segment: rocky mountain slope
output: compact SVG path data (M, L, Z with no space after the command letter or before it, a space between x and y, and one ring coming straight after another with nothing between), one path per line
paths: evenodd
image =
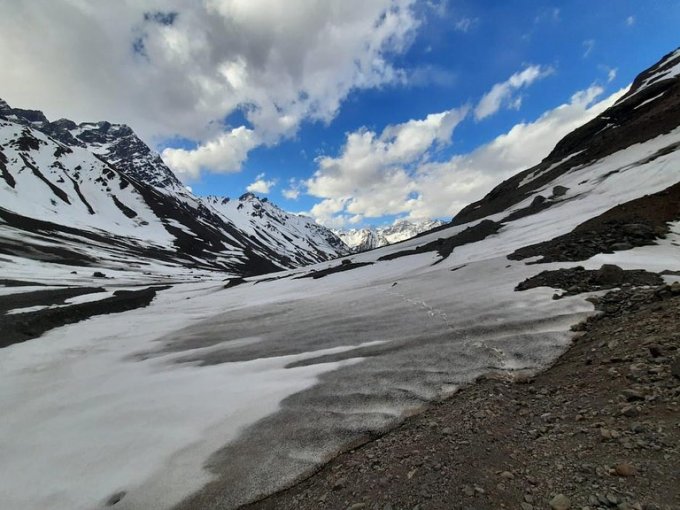
M452 224L459 225L506 211L533 195L533 201L515 215L529 215L548 208L568 197L572 197L580 191L578 187L570 189L558 184L560 177L574 172L627 148L650 141L676 128L680 117L680 49L670 53L635 79L629 91L613 106L560 141L553 150L541 163L518 174L498 185L481 200L467 206L453 218ZM676 140L670 142L634 164L641 165L679 149ZM611 172L620 173L630 170L632 166L617 168ZM603 181L608 175L599 177Z
M356 253L392 244L409 239L417 235L422 233L444 225L444 222L437 220L430 220L419 222L411 222L406 220L396 221L393 225L382 227L369 227L360 229L338 230L332 230L340 239Z
M240 275L258 274L331 259L347 252L347 248L327 229L309 224L309 220L286 214L276 207L241 210L225 208L216 202L197 198L181 184L159 156L141 141L128 126L104 122L76 124L66 119L51 122L39 111L13 109L2 100L0 107L0 252L32 259L70 264L86 264L97 267L116 267L122 263L137 266L160 264L166 266L221 270Z
M237 199L212 196L201 198L201 202L215 211L222 217L231 222L239 229L274 250L290 254L292 267L308 264L310 260L319 261L328 259L330 253L339 255L348 253L348 247L333 232L317 223L310 217L285 212L266 198L260 198L252 193L245 193ZM290 250L291 244L295 246L296 250Z

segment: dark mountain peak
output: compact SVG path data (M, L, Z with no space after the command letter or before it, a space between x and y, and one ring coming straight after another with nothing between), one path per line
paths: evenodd
M239 201L243 202L252 201L259 201L258 197L254 194L251 192L246 192L239 197Z
M162 160L160 156L141 140L127 124L117 124L106 121L76 123L71 120L63 118L53 122L49 121L41 111L11 108L5 101L0 100L0 117L34 128L67 146L85 148L93 152L128 176L161 189L176 191L183 190L183 185Z
M13 108L4 100L0 98L0 116L12 120L23 120L20 123L31 125L34 124L47 122L47 119L42 111L25 109Z
M76 123L69 119L62 118L50 123L56 128L62 129L70 131L74 130L78 127Z
M679 71L673 72L674 68L680 67L680 47L664 56L660 61L638 75L633 82L630 89L618 102L624 102L630 97L636 94L645 88L652 87L667 80L670 80L677 77Z
M229 203L231 199L228 197L213 195L208 195L204 197L203 196L202 200L207 203L213 205L221 204L223 205Z

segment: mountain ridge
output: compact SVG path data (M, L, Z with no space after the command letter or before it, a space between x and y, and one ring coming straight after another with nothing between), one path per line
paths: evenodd
M400 220L388 226L368 227L357 229L342 230L336 229L332 231L355 253L373 249L403 241L442 226L446 223L439 220L425 220L417 222L413 222L406 220Z
M41 111L10 108L6 101L0 101L0 196L4 222L16 229L11 239L0 238L0 251L50 261L87 260L89 264L106 266L122 256L134 263L141 257L180 267L225 271L240 275L254 275L328 260L347 253L347 249L330 231L319 225L313 226L271 205L266 205L267 214L249 216L247 231L240 230L235 224L245 225L242 214L217 208L215 204L195 196L180 182L155 151L151 150L127 125L104 122L76 124L66 119L50 122ZM41 224L40 230L54 234L29 247L36 236L27 234ZM63 240L64 236L75 236L77 230L79 241ZM48 246L61 238L65 246L58 247ZM19 232L25 232L23 242L18 242ZM285 221L296 223L288 230Z

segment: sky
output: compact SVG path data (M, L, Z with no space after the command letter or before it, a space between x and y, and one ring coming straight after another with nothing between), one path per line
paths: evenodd
M68 117L78 122L104 120L129 124L197 195L238 196L249 190L290 211L308 214L324 225L340 228L387 224L399 219L450 218L465 205L480 198L502 180L543 160L560 138L613 104L637 74L680 45L680 1L580 0L561 2L538 0L135 0L1 0L0 9L0 96L15 107L42 109L50 119Z

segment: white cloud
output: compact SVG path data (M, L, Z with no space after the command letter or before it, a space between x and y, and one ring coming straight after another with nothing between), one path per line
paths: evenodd
M479 18L462 17L458 19L454 22L453 28L458 32L467 33L473 29L479 22Z
M608 83L611 82L616 78L617 74L617 68L611 68L610 70L609 68L607 75L607 79Z
M561 22L561 8L544 8L535 16L534 21L535 24L546 22Z
M437 217L451 217L464 206L480 198L496 184L517 172L539 163L562 137L611 106L626 90L621 90L597 102L604 90L598 85L573 94L568 102L548 111L533 122L518 124L489 143L468 154L456 155L447 160L437 162L430 157L436 138L430 134L431 145L420 144L420 153L411 152L409 158L390 157L390 144L385 145L385 132L399 130L400 126L415 125L416 121L386 128L380 136L364 129L347 135L347 141L338 158L325 157L318 159L318 170L307 183L309 193L323 199L311 208L311 214L321 223L331 226L342 226L355 216L369 217L402 214L413 220Z
M626 19L626 25L630 27L635 25L636 21L636 18L633 16L628 16Z
M282 195L286 198L290 200L296 200L298 199L300 195L300 191L299 189L291 188L287 188L282 191Z
M596 42L592 39L589 39L582 42L584 50L583 57L584 58L585 58L589 57L595 47Z
M554 70L550 67L544 67L532 65L519 72L515 73L507 80L503 82L495 84L490 91L485 94L476 106L474 113L477 120L481 120L492 115L500 110L502 106L518 109L521 104L521 98L513 97L513 93L522 88L527 87L536 81L552 74Z
M129 124L149 142L179 136L204 144L222 138L224 118L236 111L243 112L259 143L274 144L282 137L294 135L302 121L331 121L350 90L404 81L404 73L390 64L391 55L409 47L418 25L414 7L416 0L344 0L340 2L305 0L119 0L112 2L90 2L86 0L33 0L29 2L0 2L0 79L5 100L19 107L40 108L51 118L70 117L77 121L105 119ZM193 176L198 166L213 170L214 160L177 152L183 174ZM217 163L218 170L237 168L237 158Z
M276 179L271 179L269 180L265 179L265 173L261 173L256 176L256 180L252 183L247 186L246 190L250 192L257 193L268 194L272 187L276 185L277 181Z
M290 200L297 200L301 193L301 183L294 178L290 178L288 188L282 190L282 195L286 198Z
M312 215L328 223L330 215L345 207L353 215L360 214L373 217L400 211L412 188L406 168L424 163L436 149L449 143L453 130L467 116L468 108L463 107L429 115L425 118L387 126L380 134L364 129L349 134L341 154L337 157L324 156L316 159L318 170L306 183L308 194L326 199L312 208Z
M259 140L254 131L241 126L219 135L214 139L192 150L168 148L162 152L162 156L166 163L173 169L180 179L190 179L198 177L202 169L209 169L214 172L227 173L238 172L247 157L249 151L259 144Z

